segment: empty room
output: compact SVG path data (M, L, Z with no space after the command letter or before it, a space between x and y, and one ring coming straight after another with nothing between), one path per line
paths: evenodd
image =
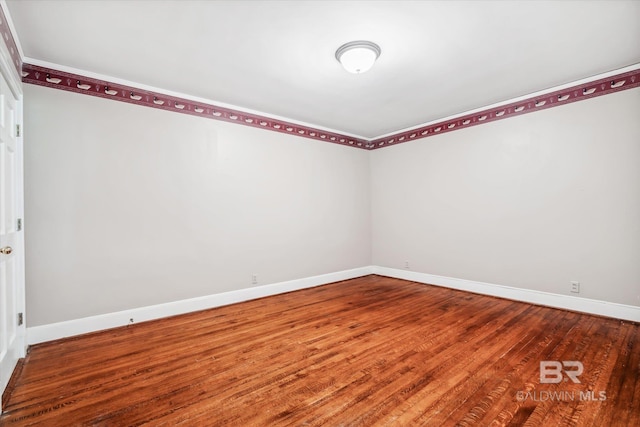
M386 1L0 0L0 426L640 426L640 1Z

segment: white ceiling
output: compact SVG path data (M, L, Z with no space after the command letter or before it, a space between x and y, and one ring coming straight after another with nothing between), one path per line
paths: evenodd
M354 1L61 1L6 0L26 60L45 61L275 115L369 139L462 112L626 66L640 63L640 1L543 1L527 2L485 1ZM373 69L364 75L352 75L343 70L333 55L342 43L359 39L372 40L383 50Z

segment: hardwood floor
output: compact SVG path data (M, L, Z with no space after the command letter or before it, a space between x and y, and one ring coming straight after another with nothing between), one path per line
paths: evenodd
M328 425L332 426L415 425L640 426L640 324L569 312L377 276L370 276L277 296L34 346L28 355L0 423L9 426L33 425L58 426L74 425L113 426L158 425L231 426ZM585 367L576 384L565 374L561 383L540 383L540 361L579 361Z

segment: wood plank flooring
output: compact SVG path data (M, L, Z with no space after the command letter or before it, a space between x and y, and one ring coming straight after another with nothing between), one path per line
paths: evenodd
M510 426L640 426L640 325L632 323L532 305L377 276L366 277L243 303L34 346L29 353L0 421L0 425L91 426L183 425L190 426L406 426L475 425ZM565 378L558 384L540 383L540 361L579 361L585 366L577 384Z

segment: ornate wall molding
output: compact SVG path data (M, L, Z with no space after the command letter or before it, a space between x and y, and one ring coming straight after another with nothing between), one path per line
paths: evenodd
M19 76L20 74L23 64L22 59L12 32L2 7L0 7L0 35L1 35L9 53L11 56L12 62L17 72Z
M354 137L216 105L168 95L143 89L35 65L24 63L22 67L22 82L160 109L239 124L302 137L370 150L382 148L496 121L589 99L633 88L640 86L640 68L630 71L585 82L572 86L482 110L371 140L366 140Z
M332 143L360 148L367 148L368 141L350 136L285 121L216 105L204 102L200 102L134 87L35 65L24 63L22 67L22 82L113 100L212 119L288 134L293 134L298 136Z
M535 111L539 111L625 90L640 86L640 69L631 71L583 83L563 89L553 91L496 107L488 108L478 112L465 114L451 119L397 133L370 141L371 149L375 149L441 134L495 121L517 116Z

